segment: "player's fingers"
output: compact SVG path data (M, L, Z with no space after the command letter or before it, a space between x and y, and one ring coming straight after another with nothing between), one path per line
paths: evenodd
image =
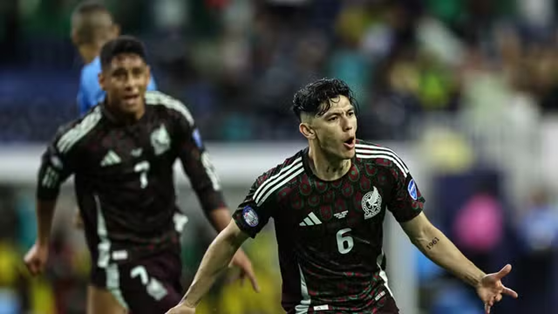
M35 275L39 275L43 272L44 268L44 264L40 261L36 260L34 264L35 268Z
M502 299L502 294L498 294L497 296L496 294L495 301L496 302L500 302Z
M25 263L26 266L30 274L34 276L35 275L34 272L34 268L31 264L27 263Z
M250 268L248 272L247 270L246 275L249 279L255 292L258 292L259 294L260 290L259 285L256 277L253 271L250 266Z
M506 287L504 287L502 293L510 296L514 298L518 298L518 293L511 289Z
M39 272L39 268L36 262L37 261L31 261L27 262L26 265L29 271L32 276L36 276Z
M495 274L495 278L498 280L502 279L504 277L510 273L512 269L512 266L509 264L508 264L502 268L499 272Z
M238 277L238 278L240 281L240 285L243 286L244 286L245 281L246 277L247 276L245 271L241 271Z
M491 306L487 303L485 303L485 314L489 314L491 309Z

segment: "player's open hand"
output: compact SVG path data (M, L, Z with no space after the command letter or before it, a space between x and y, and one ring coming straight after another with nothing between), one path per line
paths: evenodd
M48 247L37 243L35 243L25 256L24 261L31 275L35 276L41 274L44 270L47 262L48 256Z
M251 262L244 252L240 248L234 256L230 264L232 266L237 266L240 270L240 275L241 285L247 276L250 281L255 292L259 292L260 290L255 274L253 270Z
M182 303L181 303L167 311L166 314L195 314L195 308L193 307L189 307Z
M487 274L481 281L477 289L477 293L480 298L485 304L485 313L490 313L491 307L502 299L503 295L507 295L517 299L518 295L515 291L504 286L501 281L504 277L510 273L513 267L509 264L504 267L497 273Z

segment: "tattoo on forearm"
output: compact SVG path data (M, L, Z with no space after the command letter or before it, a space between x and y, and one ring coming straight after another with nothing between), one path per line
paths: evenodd
M435 245L439 243L440 240L436 237L433 239L427 244L426 248L429 250L431 250Z

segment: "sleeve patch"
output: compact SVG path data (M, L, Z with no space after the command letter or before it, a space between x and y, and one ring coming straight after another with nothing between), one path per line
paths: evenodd
M412 199L416 201L418 198L417 188L414 179L411 179L409 183L407 188L408 192Z
M249 206L245 206L242 212L243 219L249 227L256 227L259 223L259 218L255 210L251 207Z

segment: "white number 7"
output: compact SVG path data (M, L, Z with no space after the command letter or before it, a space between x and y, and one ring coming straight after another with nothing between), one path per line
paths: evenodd
M134 171L140 173L140 185L142 189L145 188L148 184L147 173L150 169L150 165L148 161L144 161L137 163L134 168Z

